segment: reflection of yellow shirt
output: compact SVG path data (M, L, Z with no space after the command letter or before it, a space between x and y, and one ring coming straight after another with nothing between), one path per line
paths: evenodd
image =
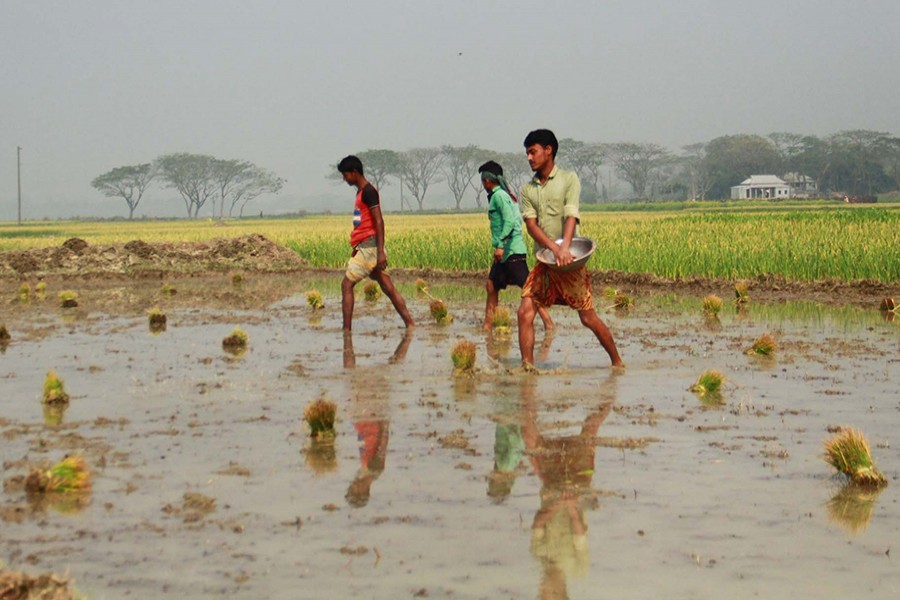
M565 220L570 217L580 218L579 207L581 187L579 179L575 173L554 166L546 182L542 186L537 176L523 186L521 191L520 198L523 219L536 219L538 225L551 240L562 238Z
M537 558L551 560L568 577L574 575L584 575L588 572L589 558L586 535L574 533L569 515L566 510L562 509L556 511L543 527L532 529L531 552Z

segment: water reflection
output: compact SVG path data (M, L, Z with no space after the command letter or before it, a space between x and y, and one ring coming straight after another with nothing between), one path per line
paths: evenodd
M826 508L829 520L843 528L851 534L856 534L866 530L873 514L877 498L884 488L864 487L849 482L839 490L826 504Z
M592 488L595 469L595 439L600 426L608 416L613 406L618 376L611 373L601 385L596 397L585 405L580 396L574 405L588 412L576 426L577 433L562 433L559 420L549 424L539 424L538 378L528 377L521 380L521 443L517 438L514 427L505 429L495 445L495 471L502 474L514 473L513 463L517 461L517 453L524 451L541 483L540 504L533 519L530 551L543 568L539 594L540 598L567 598L567 578L587 574L589 564L586 511L598 508L597 492ZM489 489L489 494L508 494L514 478L504 474Z
M343 364L345 369L350 370L351 408L353 425L357 435L360 467L348 487L345 498L351 507L362 507L367 505L370 498L372 485L384 471L390 434L389 403L390 391L390 375L385 373L383 367L370 367L357 369L356 355L354 350L352 332L345 332L343 340ZM413 332L406 330L388 361L388 364L402 363L405 359L413 336Z

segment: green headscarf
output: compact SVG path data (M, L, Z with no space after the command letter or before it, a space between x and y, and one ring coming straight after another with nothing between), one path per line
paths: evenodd
M514 202L518 202L516 195L512 191L508 182L502 174L498 174L485 170L480 173L482 180L488 180L500 186L511 197Z

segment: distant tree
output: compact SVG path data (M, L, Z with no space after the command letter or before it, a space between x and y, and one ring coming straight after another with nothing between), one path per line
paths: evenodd
M456 210L460 210L463 197L470 188L477 191L480 187L480 180L477 169L485 160L485 151L474 145L469 145L462 147L446 145L442 147L443 158L441 170L449 188L454 197Z
M133 215L141 200L143 195L157 174L155 165L148 163L138 165L117 167L106 173L95 178L90 184L107 197L120 197L124 199L129 209L129 219L133 219Z
M824 190L828 187L826 181L833 167L835 156L832 146L826 140L810 135L802 138L798 152L794 157L795 171L801 174L811 177L815 182L817 190Z
M830 173L830 185L832 189L845 191L855 195L872 195L880 191L884 191L890 186L889 179L884 168L884 158L890 147L890 134L868 130L847 130L829 136L828 141L833 158L833 163Z
M776 174L782 176L788 172L798 172L798 157L804 149L804 135L786 132L773 132L767 136L774 146L780 158L780 168Z
M217 159L211 156L185 153L176 153L161 156L157 161L161 178L167 182L167 186L177 190L183 198L189 218L196 218L200 210L210 198L215 198L218 191L218 186L215 175Z
M892 137L887 140L884 156L885 171L893 182L895 190L900 190L900 137Z
M357 154L363 164L365 176L377 189L381 190L389 185L388 177L398 176L400 172L401 162L401 158L399 153L395 151L386 149L370 149Z
M710 197L722 199L730 198L730 189L751 175L758 174L776 174L781 161L777 150L771 140L757 135L738 134L718 137L707 143L705 160L712 183L710 190Z
M610 158L622 178L632 186L636 198L647 198L647 191L655 172L667 163L671 158L670 153L661 146L651 143L616 143L609 146Z
M683 147L684 152L680 158L680 163L684 171L688 198L692 200L705 200L712 186L712 180L707 159L707 143L695 143Z
M569 138L565 138L559 141L558 164L575 171L582 183L582 199L588 203L595 203L600 201L602 188L602 175L601 168L608 150L605 145L596 143L589 143Z
M524 150L520 151L510 152L496 154L496 158L491 158L497 161L504 169L504 175L510 184L515 194L519 195L524 184L532 178L533 173L527 160Z
M419 210L424 210L424 200L430 185L442 180L439 175L444 157L442 151L438 148L414 148L401 154L400 169L403 184L416 200Z
M215 160L213 167L213 177L218 190L219 210L220 218L224 217L225 207L228 206L228 217L233 216L233 209L240 204L239 216L242 216L244 207L252 200L265 193L278 193L283 187L285 180L247 161L239 160Z

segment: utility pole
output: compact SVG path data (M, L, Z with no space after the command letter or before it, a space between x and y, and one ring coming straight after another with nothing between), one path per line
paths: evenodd
M17 174L18 196L18 225L22 225L21 198L21 153L22 147L17 146Z

